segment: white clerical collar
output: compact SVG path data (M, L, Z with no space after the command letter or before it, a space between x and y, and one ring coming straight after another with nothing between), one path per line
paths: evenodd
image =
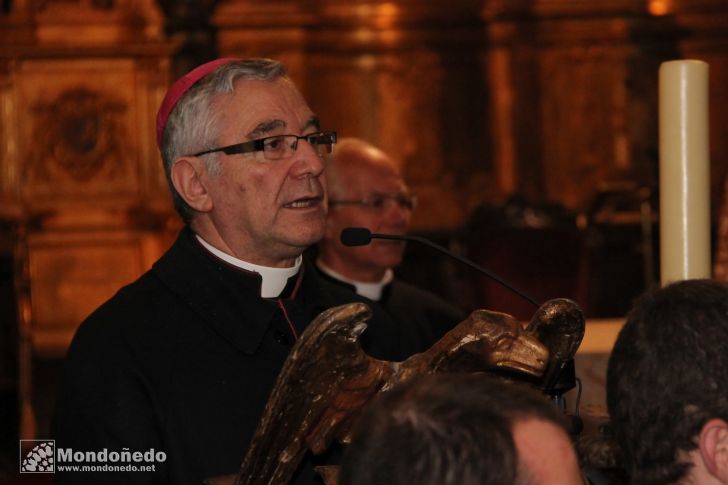
M378 282L362 282L350 279L327 266L321 260L317 260L316 263L318 268L323 272L336 279L354 286L357 294L364 296L372 300L377 301L381 299L383 288L393 280L393 272L391 269L387 269L382 279Z
M242 269L260 274L262 279L261 292L261 297L266 298L273 298L278 297L286 286L290 277L294 276L299 272L302 262L302 255L297 258L293 267L285 268L277 268L258 265L241 260L222 251L212 246L196 233L197 240L210 252L217 257L232 265Z

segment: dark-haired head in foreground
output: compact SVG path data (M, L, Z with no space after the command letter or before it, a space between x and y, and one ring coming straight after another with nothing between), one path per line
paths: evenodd
M608 365L607 386L607 400L614 433L622 452L624 463L633 483L642 485L683 483L704 484L728 484L728 286L711 280L687 280L647 293L636 302L616 342Z
M568 436L562 414L539 393L523 385L501 382L485 375L464 375L440 374L416 379L379 396L359 421L342 463L340 485L358 485L378 483L390 485L434 485L583 484L576 457Z

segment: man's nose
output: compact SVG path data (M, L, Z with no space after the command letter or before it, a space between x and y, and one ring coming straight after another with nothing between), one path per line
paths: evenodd
M304 176L311 176L318 177L324 171L324 163L322 158L314 146L313 146L305 140L299 140L296 150L293 155L294 159L293 175L297 177Z
M396 199L389 199L385 205L384 209L385 211L385 217L391 222L399 224L408 224L411 217L411 210L404 206Z

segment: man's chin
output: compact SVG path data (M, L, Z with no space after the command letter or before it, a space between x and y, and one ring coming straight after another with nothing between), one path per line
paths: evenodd
M289 239L299 241L303 244L309 245L317 243L324 235L326 224L325 212L322 210L314 211L286 214L290 217L280 217L276 222L277 232L287 234Z
M374 262L377 267L390 269L398 266L402 263L403 256L401 251L396 251L390 253L378 254Z
M314 227L302 229L300 230L289 238L289 243L294 246L301 248L303 250L318 243L324 237L324 228L323 226L319 228Z

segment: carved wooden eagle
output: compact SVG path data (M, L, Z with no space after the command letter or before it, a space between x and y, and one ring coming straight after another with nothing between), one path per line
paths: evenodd
M234 483L238 485L279 484L288 483L309 448L316 454L324 452L335 438L345 442L352 422L360 410L374 395L416 375L443 372L481 372L504 371L525 377L546 387L567 361L573 357L584 335L584 320L581 311L573 300L555 299L541 306L526 329L511 315L483 310L478 310L444 336L427 351L414 355L402 362L391 362L374 359L363 352L358 341L373 313L366 304L355 303L332 308L319 315L297 341L279 376L237 477L209 483Z

